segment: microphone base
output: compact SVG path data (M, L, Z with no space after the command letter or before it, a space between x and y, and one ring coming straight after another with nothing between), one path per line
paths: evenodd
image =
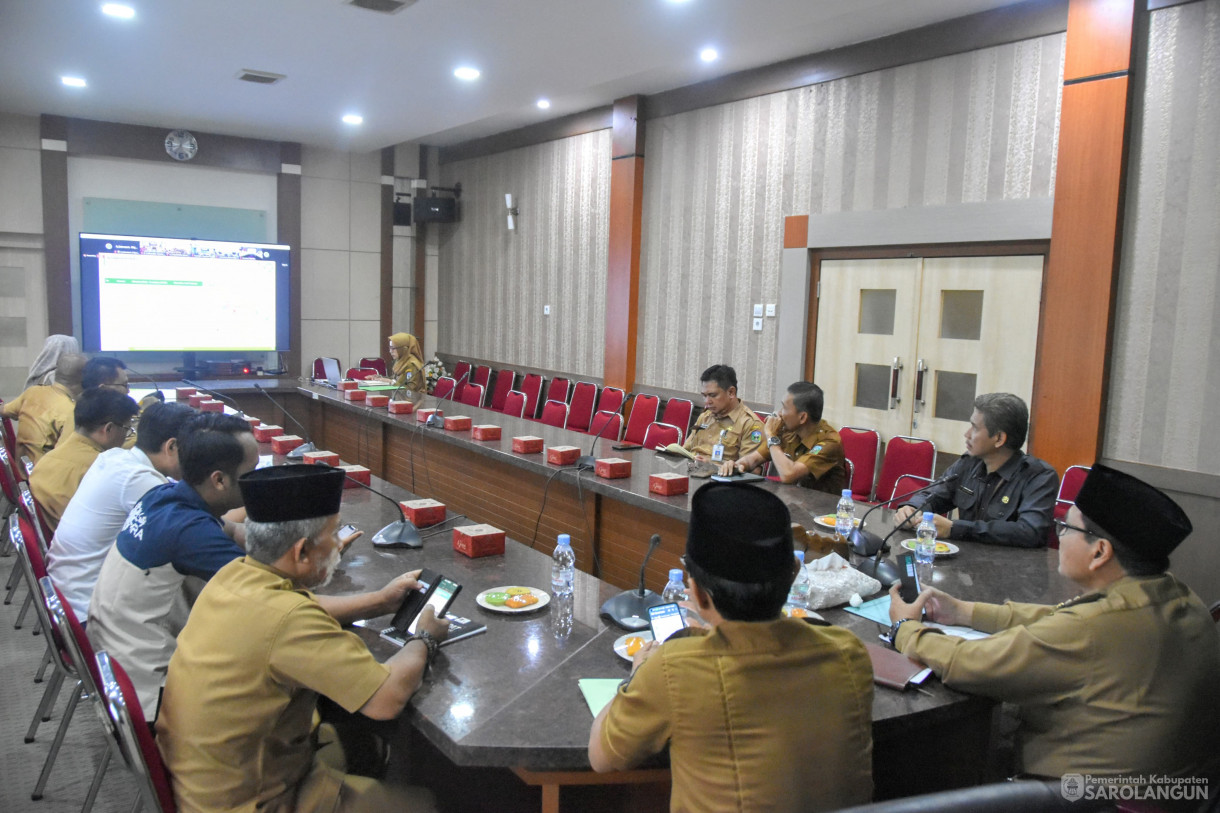
M647 609L665 603L663 599L651 590L646 590L641 594L636 588L624 592L608 600L602 605L600 613L603 618L621 628L631 631L647 629L650 625Z
M884 560L879 562L875 559L871 558L859 563L855 566L858 571L879 581L884 589L888 590L893 584L901 581L901 576L897 567L891 562Z
M311 442L306 442L290 451L285 457L292 460L298 460L302 459L307 452L317 451L316 445Z
M852 531L847 540L849 549L857 555L871 557L875 555L885 544L882 538L860 527Z
M586 469L591 470L595 468L596 460L596 456L589 454L591 455L583 455L578 458L574 466L579 469Z
M372 542L375 547L401 547L417 549L423 547L423 541L418 530L412 523L401 520L393 522L379 530L372 538Z
M432 428L444 428L444 416L438 412L435 412L426 420L425 425Z

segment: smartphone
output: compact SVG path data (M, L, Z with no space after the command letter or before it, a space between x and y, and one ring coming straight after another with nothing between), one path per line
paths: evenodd
M625 443L621 444L616 444L612 446L612 449L618 451L629 451L643 448L643 446L639 444L632 444Z
M672 602L651 607L647 610L654 642L663 642L676 632L686 627L686 622L680 606Z
M443 618L462 587L447 577L440 577L437 582L428 599L423 606L432 607L436 618ZM407 631L412 635L416 633L419 619L419 613L411 620ZM424 607L420 607L421 614Z
M919 582L914 555L910 553L904 553L899 558L900 580L900 595L903 600L908 603L915 601L921 589Z
M352 524L345 524L338 529L337 533L338 539L344 539L356 533L358 530L356 526Z
M404 634L423 608L428 602L438 585L440 574L425 568L417 579L418 589L408 591L392 621L392 628Z

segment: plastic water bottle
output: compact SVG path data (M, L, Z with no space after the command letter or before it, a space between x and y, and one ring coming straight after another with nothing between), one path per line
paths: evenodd
M935 559L936 529L933 512L925 512L916 532L916 562L919 567L921 581L926 581L925 571L930 574Z
M844 538L848 538L854 529L854 503L851 489L843 489L836 510L836 519L835 526L836 534Z
M808 609L811 586L810 580L804 566L804 551L797 550L793 553L800 566L790 590L787 603L792 607L803 609Z
M561 533L558 537L558 543L552 555L552 566L551 587L553 607L552 612L552 626L556 638L565 638L571 633L573 625L573 596L575 569L575 556L570 543L570 535Z
M683 576L684 570L680 569L671 569L669 572L669 579L662 593L662 599L665 603L686 601L687 597Z

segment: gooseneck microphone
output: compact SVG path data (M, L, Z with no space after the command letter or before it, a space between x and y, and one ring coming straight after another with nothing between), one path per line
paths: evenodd
M133 373L141 378L153 383L154 387L155 395L161 402L165 402L165 395L154 378L146 373L127 367L128 373Z
M232 407L237 412L239 417L245 417L245 413L236 402L235 400L230 397L202 385L195 381L183 378L183 382L211 396L216 400L219 400Z
M290 451L285 457L289 459L302 459L307 452L316 451L317 447L311 440L307 431L301 422L289 411L258 384L254 383L253 388L263 395L285 415L300 431L306 442Z
M471 371L467 369L454 384L450 392L438 400L435 412L429 416L424 425L434 428L444 428L444 416L440 406L446 399L453 401L456 397L459 388L469 376Z
M661 542L661 535L653 534L650 539L649 547L641 565L638 588L625 591L605 602L600 609L601 616L611 623L628 630L639 630L648 627L650 623L647 612L648 608L664 603L663 599L654 592L645 588L646 565Z
M400 503L392 498L348 475L347 479L364 489L392 503L400 514L400 519L392 522L381 529L372 537L372 543L378 547L396 547L419 548L423 547L423 541L416 526L407 519Z
M858 571L880 581L887 588L902 578L898 568L891 563L881 559L888 548L888 542L893 535L904 528L909 529L915 513L896 526L883 538L864 530L864 519L873 511L884 505L891 505L897 501L937 486L955 482L960 475L956 472L951 472L923 487L878 504L869 510L862 519L859 528L853 530L849 542L850 549L858 554L873 557L861 562L855 566Z
M590 444L589 453L578 458L575 465L577 469L595 469L596 458L594 451L597 443L603 436L609 426L614 422L613 419L617 413L606 410L596 412L594 418L598 415L607 415L607 419Z

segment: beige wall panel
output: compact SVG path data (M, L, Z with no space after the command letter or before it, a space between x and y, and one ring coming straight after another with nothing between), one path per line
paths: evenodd
M350 184L346 181L309 177L303 177L301 181L301 208L302 248L324 249L345 251L350 249Z
M349 313L352 320L378 320L380 316L380 254L354 251L350 253L350 271Z

